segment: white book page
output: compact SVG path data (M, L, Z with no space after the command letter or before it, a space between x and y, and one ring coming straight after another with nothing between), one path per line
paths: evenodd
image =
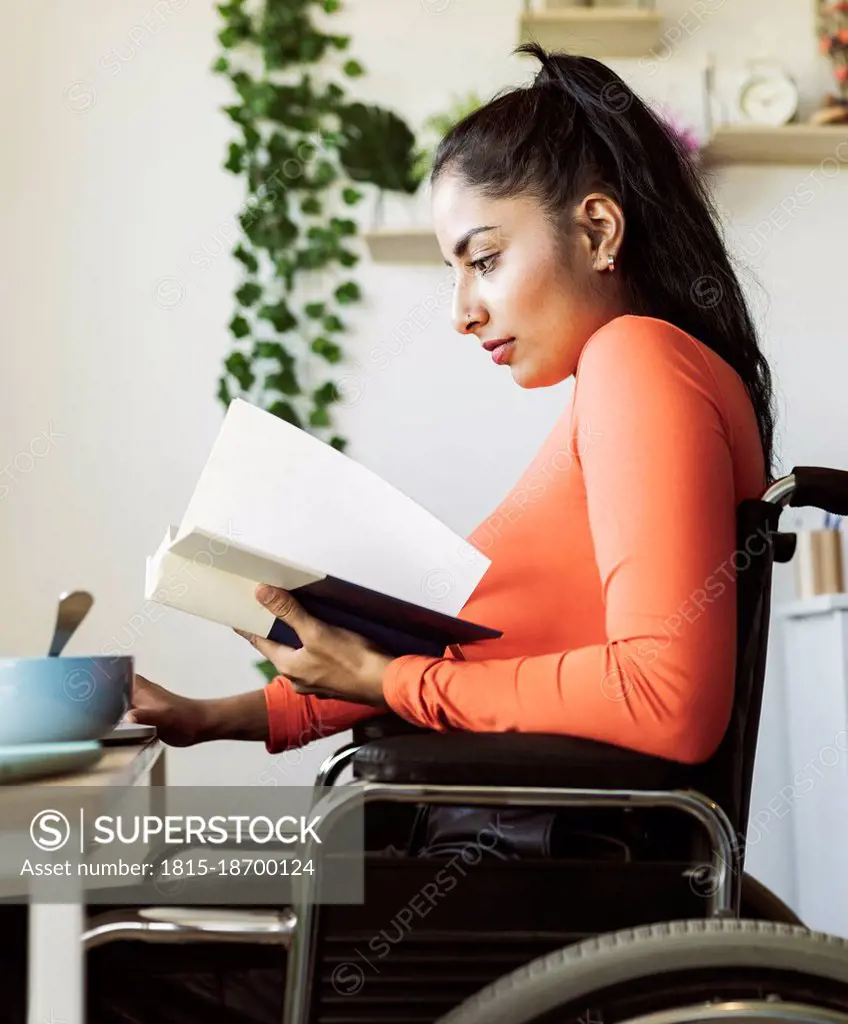
M191 533L169 544L169 551L197 564L213 567L227 573L250 580L268 583L286 590L292 590L324 579L326 574L316 572L288 561L278 561L265 552L261 552L228 538L217 537L195 528Z
M340 578L446 614L457 616L491 563L489 559L420 505L362 465L309 434L243 400L233 400L186 511L176 539L185 537L195 528L217 536L232 536L233 543L264 552L276 559Z
M157 552L146 560L145 598L221 624L266 636L274 623L274 615L259 603L255 596L257 581L224 571L204 559L188 557L174 553L169 547L169 536L165 540Z

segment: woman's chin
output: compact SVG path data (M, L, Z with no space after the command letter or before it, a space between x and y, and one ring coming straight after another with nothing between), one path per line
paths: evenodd
M519 358L509 364L515 384L525 389L531 389L552 386L567 378L563 374L555 372L549 367L534 366Z

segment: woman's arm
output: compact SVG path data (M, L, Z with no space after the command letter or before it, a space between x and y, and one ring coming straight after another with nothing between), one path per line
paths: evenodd
M736 640L736 593L733 557L736 541L736 495L728 426L718 385L700 349L680 331L655 319L623 318L627 330L601 331L586 344L578 371L573 411L575 430L590 430L593 441L580 456L590 527L606 610L606 643L533 656L462 661L414 656L395 658L384 671L384 696L393 710L409 720L431 729L560 733L589 738L688 763L702 762L714 752L726 729L732 703Z
M295 747L300 747L316 739L346 730L356 723L367 718L386 713L385 708L357 704L347 701L295 694L288 679L282 675L274 678L264 689L264 700L263 709L267 733L263 738L269 753L276 753Z
M156 726L161 739L168 745L187 746L214 740L263 741L270 753L276 753L346 729L359 720L384 712L385 708L360 705L340 700L321 699L295 694L285 676L278 676L263 688L222 698L188 698L169 690L135 673L128 720Z

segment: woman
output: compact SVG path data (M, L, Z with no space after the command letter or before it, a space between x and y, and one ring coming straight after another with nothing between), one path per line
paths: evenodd
M537 56L542 66L532 86L506 92L459 123L441 143L432 175L434 225L443 257L455 272L453 326L492 354L522 388L546 387L575 375L574 394L540 451L500 508L468 537L493 563L461 614L503 629L503 637L447 650L444 658L389 657L355 634L319 623L283 591L272 592L269 608L296 628L305 645L297 652L262 638L248 638L281 672L264 690L218 701L182 699L137 676L132 717L158 726L166 743L187 744L214 738L263 739L273 753L340 730L387 708L426 728L561 733L603 741L687 763L706 761L720 743L730 714L735 650L735 592L729 560L734 549L736 507L742 499L758 496L773 478L772 378L701 182L675 137L608 67L590 58L548 54L530 43L517 50Z
M505 92L458 124L440 144L432 176L434 226L443 258L455 273L453 325L510 372L520 388L548 387L575 375L574 394L536 456L502 506L469 537L493 562L462 614L503 630L499 639L450 648L443 657L389 657L355 634L319 623L285 592L271 590L267 606L294 627L305 645L296 651L257 637L247 638L281 673L263 690L222 700L188 700L137 676L132 718L157 725L165 742L182 745L220 738L262 739L272 753L348 728L358 720L391 709L408 721L437 730L528 731L584 737L691 764L709 760L727 728L733 695L736 616L732 563L738 503L761 494L772 478L774 417L770 371L716 225L709 198L680 142L611 69L590 58L547 54L535 44L518 48L540 60L541 68L531 86Z

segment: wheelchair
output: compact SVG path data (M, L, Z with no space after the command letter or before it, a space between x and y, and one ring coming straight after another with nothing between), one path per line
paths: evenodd
M808 506L848 514L848 471L800 466L737 509L737 644L734 700L728 729L715 755L705 764L685 765L596 742L561 735L428 732L389 714L356 725L351 742L326 760L316 780L314 812L322 811L326 830L357 806L365 810L365 902L354 905L320 903L319 881L307 881L299 903L278 913L146 909L127 919L115 911L93 920L84 940L87 948L127 936L150 941L272 942L288 949L284 1024L591 1024L758 1020L848 1022L848 942L808 930L783 902L744 873L746 833L766 665L773 563L792 559L796 537L777 528L783 506ZM559 844L546 841L544 856L521 850L523 814L558 828ZM497 832L498 814L519 825L506 826L507 852L496 856L481 836ZM448 846L422 844L422 826L439 831L439 813L447 823ZM352 782L337 784L345 768L352 770Z

